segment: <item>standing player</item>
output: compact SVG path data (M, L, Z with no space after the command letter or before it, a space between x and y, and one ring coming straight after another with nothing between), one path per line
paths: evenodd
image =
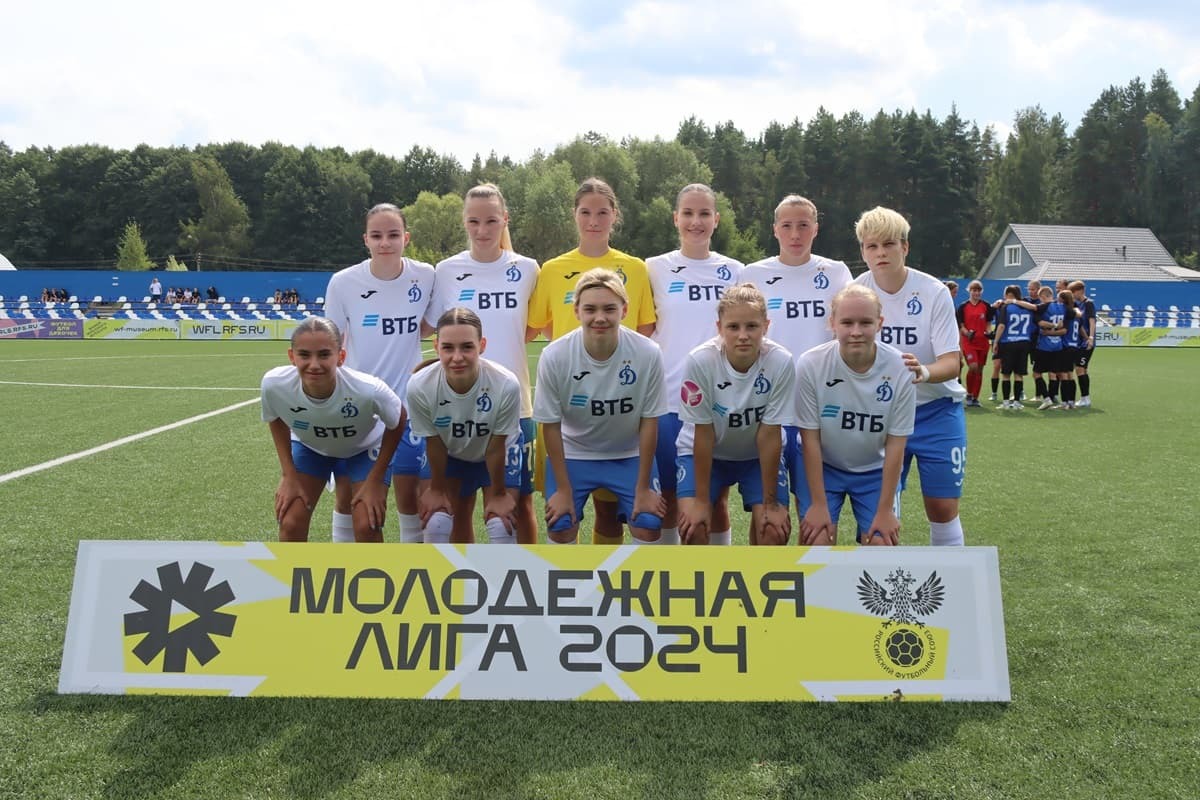
M960 337L960 344L968 369L965 405L973 407L980 407L979 395L982 387L983 368L987 361L990 345L987 334L994 317L993 307L982 300L983 285L979 280L972 280L968 287L969 298L957 307L956 316Z
M764 295L753 285L738 284L726 291L718 305L717 337L694 349L688 356L681 391L680 419L683 424L677 440L677 494L680 506L680 536L686 544L708 544L712 506L723 488L737 484L745 509L752 513L750 544L785 545L792 529L788 509L786 469L782 456L783 425L795 425L795 367L789 351L764 337L769 326Z
M1077 403L1078 407L1091 407L1089 368L1095 348L1096 318L1095 303L1086 295L1086 285L1081 279L1071 282L1069 287L1075 298L1075 304L1081 316L1081 343L1076 356L1075 371L1078 382L1080 398Z
M958 510L965 475L967 447L965 419L962 403L965 393L957 379L960 357L958 328L950 295L937 278L904 265L909 249L909 223L897 212L879 206L862 214L855 227L862 255L870 270L855 280L873 290L881 300L883 323L878 339L900 350L917 386L914 431L907 441L901 484L903 490L914 456L917 461L924 504L932 545L962 545L965 540Z
M432 266L403 256L409 237L403 212L393 204L385 203L374 206L367 214L363 238L371 258L335 274L328 284L324 314L344 333L348 367L377 376L404 400L410 374L420 359L424 315L435 282ZM417 512L417 488L424 455L424 444L406 429L391 463L392 479L400 525L400 539L404 542L420 542L421 528ZM333 520L333 541L352 541L349 484L339 478Z
M485 526L491 543L515 543L515 513L521 478L520 380L503 366L481 357L487 344L479 317L470 309L454 308L442 314L437 323L435 346L438 360L417 371L407 388L412 433L424 438L431 476L430 483L420 496L419 505L425 542L473 542L473 529L460 521L473 519L477 490L483 490Z
M597 268L582 275L575 289L574 308L582 326L547 345L539 359L535 419L541 424L548 456L546 471L546 517L550 543L575 543L586 497L596 489L605 488L618 497L618 521L629 523L634 544L659 543L665 505L659 491L655 464L658 418L665 413L663 354L653 342L619 324L629 309L624 285L614 272Z
M1006 287L1004 300L999 307L995 340L995 358L1001 366L1002 376L1002 409L1023 410L1024 388L1023 378L1027 373L1028 360L1032 346L1034 323L1033 313L1021 300L1020 286L1014 284Z
M709 324L717 319L717 304L723 292L737 281L744 265L710 249L712 236L719 223L715 193L705 184L696 183L685 186L678 194L673 219L679 235L679 249L650 259L646 261L657 317L653 338L661 348L666 366L666 391L668 410L658 424L657 465L667 509L662 532L664 543L678 544L676 488L675 479L676 441L681 425L679 418L679 390L688 353L711 337ZM727 503L727 493L723 493L713 510L713 532L709 538L710 544L730 544L732 536Z
M750 264L743 273L742 280L757 285L766 297L768 313L772 320L771 338L792 353L796 362L804 352L833 338L828 316L832 297L853 279L846 264L812 253L812 246L819 229L817 208L811 201L798 195L787 195L775 209L774 233L779 245L780 255ZM798 428L790 424L786 428L785 458L792 492L796 497L798 516L804 516L810 502Z
M797 418L803 443L805 470L812 502L800 523L800 543L807 545L836 545L837 523L846 495L850 498L856 522L858 542L869 545L899 545L898 491L907 437L913 432L916 393L901 353L889 345L875 342L883 321L879 298L867 287L851 283L832 299L831 326L837 339L807 351L799 360L797 383Z
M1074 377L1074 368L1082 348L1082 320L1080 312L1076 309L1073 294L1069 289L1063 289L1058 294L1059 303L1063 306L1064 312L1063 325L1065 332L1063 338L1063 351L1059 365L1060 369L1059 378L1063 410L1075 410L1076 387Z
M1067 331L1065 326L1066 310L1061 302L1055 300L1053 290L1048 286L1043 286L1039 291L1039 302L1034 311L1038 332L1033 355L1033 368L1036 376L1044 373L1049 375L1049 379L1038 384L1038 390L1043 399L1037 410L1044 410L1056 408L1060 382L1064 367L1064 336Z
M262 418L269 426L283 474L274 497L280 541L308 541L312 512L331 473L347 481L351 490L350 506L354 541L381 542L390 476L389 462L401 438L405 416L398 396L380 379L342 366L346 357L339 330L328 318L308 317L293 330L288 355L292 365L270 369L262 379Z
M536 544L538 528L533 506L532 464L535 429L533 422L529 367L525 345L527 309L538 278L538 265L534 260L514 252L509 232L507 207L501 191L491 183L471 188L465 195L463 220L470 248L441 262L436 265L433 295L425 315L427 325L432 326L445 311L457 306L475 310L487 332L489 359L504 366L516 375L521 384L522 478L517 510L517 541L523 544ZM465 517L455 517L464 535L472 520Z
M621 323L646 336L653 335L656 317L645 261L610 248L610 238L614 227L620 221L620 210L614 190L601 178L591 177L582 182L574 197L574 217L579 235L578 248L545 262L529 306L528 327L541 332L551 341L580 326L573 309L573 292L579 276L592 269L603 268L616 272L625 285L629 299L629 314ZM623 542L623 530L617 518L616 497L603 489L592 498L596 513L593 541L598 544L619 544ZM544 463L545 451L539 446L535 463Z

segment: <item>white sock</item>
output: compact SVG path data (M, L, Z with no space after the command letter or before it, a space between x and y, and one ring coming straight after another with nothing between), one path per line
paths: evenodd
M332 541L340 543L354 542L355 540L352 515L340 513L335 510L332 515Z
M720 532L710 533L709 538L709 545L715 545L730 546L732 543L732 534L731 529Z
M415 514L399 514L400 541L403 543L421 543L423 540L423 534L419 516Z
M660 544L673 545L681 544L677 527L667 528L661 528L661 535L659 541Z
M965 544L963 530L960 517L956 516L952 521L944 523L930 522L931 543L934 546L961 546Z
M423 530L423 542L428 543L449 543L453 525L453 518L444 512L439 511L433 513Z
M490 544L516 544L516 539L515 534L510 532L506 529L502 520L498 517L491 517L485 523L485 527Z

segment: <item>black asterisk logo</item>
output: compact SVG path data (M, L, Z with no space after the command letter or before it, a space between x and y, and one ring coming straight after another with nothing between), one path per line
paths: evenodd
M221 652L212 639L213 635L228 637L233 633L236 616L216 610L235 599L227 580L209 588L208 583L214 571L210 566L195 561L184 580L181 571L180 562L159 566L157 572L161 589L142 579L129 597L146 610L126 613L124 617L124 632L126 636L146 634L132 651L146 666L164 650L163 672L185 672L189 653L203 666ZM176 604L195 614L195 618L173 630L171 626L172 611Z

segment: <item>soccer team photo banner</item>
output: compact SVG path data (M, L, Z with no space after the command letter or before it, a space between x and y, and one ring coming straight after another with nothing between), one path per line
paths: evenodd
M938 700L1009 701L1010 693L996 548L825 548L383 545L81 541L79 547L58 692L467 699L622 700Z

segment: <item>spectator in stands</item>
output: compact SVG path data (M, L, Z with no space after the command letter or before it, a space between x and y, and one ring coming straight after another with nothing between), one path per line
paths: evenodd
M157 303L163 300L163 288L157 276L153 276L149 288L150 300Z
M45 303L54 299L54 290L48 288L44 288L41 295L41 302Z
M277 288L274 293L273 300L273 304L279 304L283 303L283 290Z
M1090 376L1088 371L1095 346L1096 314L1094 302L1087 297L1085 283L1081 279L1070 283L1069 288L1075 299L1075 304L1080 314L1081 329L1080 334L1081 342L1075 358L1075 373L1078 381L1079 393L1078 407L1090 407Z
M191 288L186 288L186 286L183 290L181 302L187 304L191 304L193 301L193 297Z
M172 304L177 302L177 296L175 287L171 287L167 289L166 294L164 300L167 304Z
M219 293L215 285L210 285L207 290L207 299L211 302L217 301L219 297Z
M58 297L56 298L61 302L68 302L70 298L68 291L64 288L60 288L57 292Z

